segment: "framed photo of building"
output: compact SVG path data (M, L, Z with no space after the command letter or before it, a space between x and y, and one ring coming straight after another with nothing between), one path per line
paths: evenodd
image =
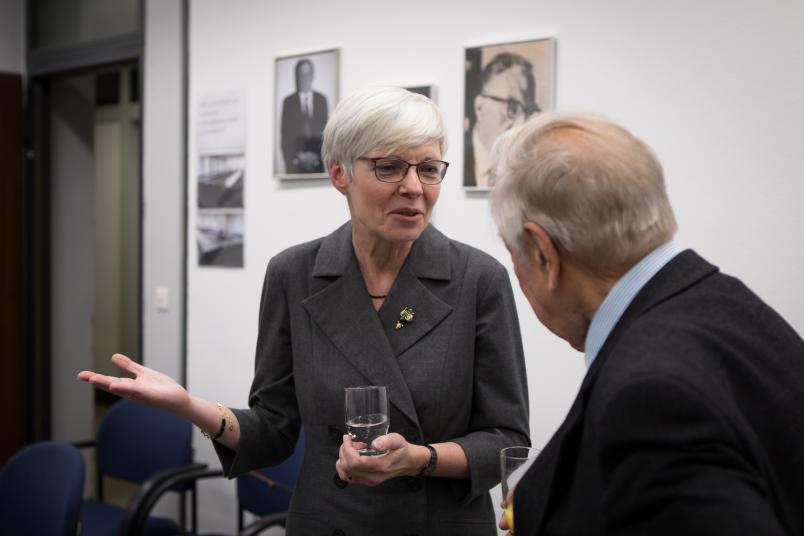
M339 72L339 50L334 49L277 58L275 64L275 74L274 177L281 179L327 178L327 173L321 158L322 133L327 120L338 99Z
M464 170L463 187L468 190L487 190L491 188L489 172L489 153L494 142L501 133L522 122L532 115L554 107L555 81L555 41L552 37L535 40L473 47L465 49Z
M196 227L196 240L199 266L212 267L243 268L244 262L243 258L244 242L244 195L247 165L246 150L246 133L247 103L245 89L204 93L199 96L196 126L197 166L196 170L197 204L195 221Z

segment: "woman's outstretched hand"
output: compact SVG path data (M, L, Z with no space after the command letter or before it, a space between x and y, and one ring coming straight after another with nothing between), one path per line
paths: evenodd
M186 390L169 376L139 364L122 354L114 354L111 359L116 366L134 377L121 377L109 376L89 371L82 371L78 373L77 378L116 395L130 399L134 401L164 409L180 415L186 411L190 404L190 397Z

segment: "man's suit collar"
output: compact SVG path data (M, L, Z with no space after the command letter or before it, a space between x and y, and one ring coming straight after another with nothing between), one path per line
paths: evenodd
M614 347L621 336L635 320L656 306L682 292L703 279L717 272L718 268L706 261L691 249L687 249L679 254L670 261L639 291L606 340L584 381L584 385L593 380L605 359Z

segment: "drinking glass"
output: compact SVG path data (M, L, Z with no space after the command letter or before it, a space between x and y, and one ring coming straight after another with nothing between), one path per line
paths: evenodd
M527 471L535 460L540 451L536 448L520 446L515 446L503 448L500 453L501 471L501 486L503 506L510 533L514 534L513 497L513 493L514 489L522 477Z
M345 417L347 430L351 437L353 442L360 444L358 449L359 455L372 456L384 454L384 451L378 451L372 448L371 444L377 437L387 434L389 426L386 386L361 386L345 388Z

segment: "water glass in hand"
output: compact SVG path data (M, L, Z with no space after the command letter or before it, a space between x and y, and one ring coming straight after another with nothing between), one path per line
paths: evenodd
M351 437L353 442L358 444L358 451L360 455L373 456L384 454L384 452L373 449L371 443L378 437L387 434L389 426L386 386L363 386L345 388L345 417L347 430Z
M503 448L500 453L501 471L501 486L503 506L510 533L514 534L513 501L513 495L514 489L521 478L527 471L535 460L539 453L539 449L529 447L515 446L511 447Z

